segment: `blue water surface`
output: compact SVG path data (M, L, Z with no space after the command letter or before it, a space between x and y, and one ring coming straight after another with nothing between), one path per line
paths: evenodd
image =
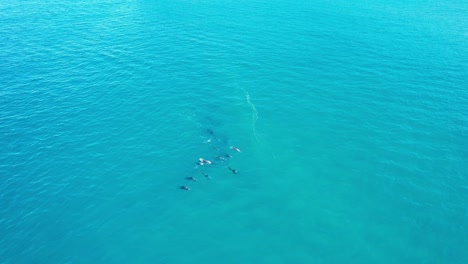
M298 1L276 0L127 0L27 1L0 1L0 263L214 263L451 263L468 263L468 2L460 0L393 0L316 0ZM195 163L202 156L215 164L199 166ZM214 158L225 153L233 156L225 161ZM182 184L191 187L189 192L178 189ZM189 175L199 179L195 182L184 179ZM228 147L239 146L240 154ZM226 166L240 171L234 175Z

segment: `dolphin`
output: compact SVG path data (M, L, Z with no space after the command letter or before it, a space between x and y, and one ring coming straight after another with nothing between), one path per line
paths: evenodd
M229 148L232 149L236 151L237 152L241 152L241 150L239 148L232 146Z

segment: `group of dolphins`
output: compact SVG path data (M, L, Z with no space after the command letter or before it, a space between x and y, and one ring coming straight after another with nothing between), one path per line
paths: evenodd
M196 163L198 168L202 166L209 166L213 164L213 162L209 160L200 157ZM222 154L224 155L219 155L215 157L215 160L219 162L219 163L223 163L227 160L233 157L229 154ZM214 133L211 129L206 130L210 135L210 139L205 142L211 142L213 138L217 139ZM242 151L238 148L234 146L230 146L229 149L236 152L240 152ZM185 179L191 181L198 181L195 177L191 176L186 176ZM235 169L234 169L229 166L226 167L233 173L236 174L240 173ZM186 186L187 185L183 185L179 188L187 191L191 190L190 187ZM209 179L211 179L209 175L205 172L204 171L200 171L203 176ZM213 146L214 149L219 151L220 150L217 146Z

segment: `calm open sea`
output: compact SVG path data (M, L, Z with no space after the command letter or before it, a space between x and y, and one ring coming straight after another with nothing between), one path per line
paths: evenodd
M0 263L148 263L167 264L200 263L206 264L273 263L395 263L468 264L468 2L464 0L354 0L76 0L0 0ZM201 166L195 164L202 157L214 164ZM179 189L180 185L191 187L190 192ZM238 146L240 154L228 147ZM229 154L224 160L215 156ZM190 175L199 181L186 180ZM240 172L233 174L227 166Z

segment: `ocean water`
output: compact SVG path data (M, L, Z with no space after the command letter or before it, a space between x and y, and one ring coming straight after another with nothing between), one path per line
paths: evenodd
M0 263L226 263L468 263L468 1L316 0L312 1L260 0L124 0L32 1L9 0L0 2ZM210 165L196 166L199 157L210 159L228 152L233 158ZM229 149L229 145L241 148L240 154ZM197 183L185 179L188 175L198 178ZM189 185L190 191L179 190L180 185ZM239 170L233 175L226 166ZM209 173L211 179L204 178L201 172Z

